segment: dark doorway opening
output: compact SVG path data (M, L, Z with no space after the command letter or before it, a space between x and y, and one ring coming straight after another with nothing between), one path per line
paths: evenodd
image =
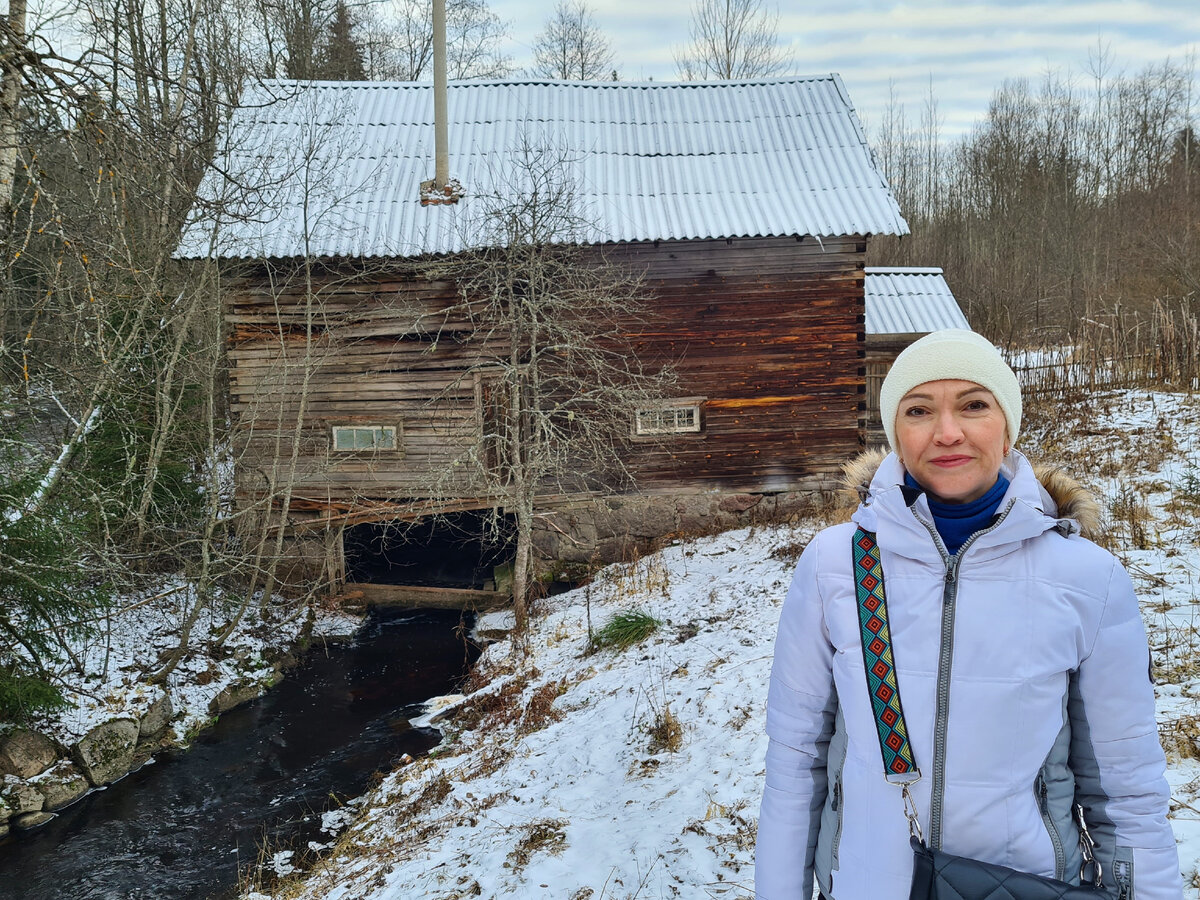
M349 527L345 533L346 570L349 582L483 590L504 589L505 569L515 556L515 531L513 517L486 510L445 514L411 523L371 523Z

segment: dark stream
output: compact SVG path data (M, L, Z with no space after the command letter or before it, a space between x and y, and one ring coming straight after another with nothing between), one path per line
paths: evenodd
M167 753L106 789L92 793L34 832L12 836L0 845L0 899L13 900L207 900L234 895L240 873L255 862L265 836L273 849L305 848L308 842L331 840L320 832L320 813L366 790L374 772L390 771L401 755L425 753L440 740L436 731L409 729L407 719L418 714L420 701L454 690L476 655L456 632L461 616L458 612L426 611L373 614L352 643L315 645L301 666L261 699L226 713L187 750Z

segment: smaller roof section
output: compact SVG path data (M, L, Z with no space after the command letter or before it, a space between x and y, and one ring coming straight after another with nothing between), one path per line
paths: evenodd
M951 328L969 329L970 325L949 288L941 268L931 267L866 267L864 283L865 303L865 331L867 335L916 334Z

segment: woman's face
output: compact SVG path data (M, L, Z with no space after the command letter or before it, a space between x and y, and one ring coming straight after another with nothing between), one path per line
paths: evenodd
M907 393L899 403L895 425L899 456L907 472L938 500L950 503L964 503L979 498L995 484L1002 459L1006 454L1006 419L993 394L978 384L962 380L937 380L918 385Z

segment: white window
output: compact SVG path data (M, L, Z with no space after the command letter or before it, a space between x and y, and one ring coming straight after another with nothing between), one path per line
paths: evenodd
M398 446L397 439L397 430L396 426L371 425L354 426L332 426L332 446L335 451L396 450Z
M700 400L687 400L657 407L637 409L635 415L635 434L640 435L653 435L683 433L695 433L701 431Z

